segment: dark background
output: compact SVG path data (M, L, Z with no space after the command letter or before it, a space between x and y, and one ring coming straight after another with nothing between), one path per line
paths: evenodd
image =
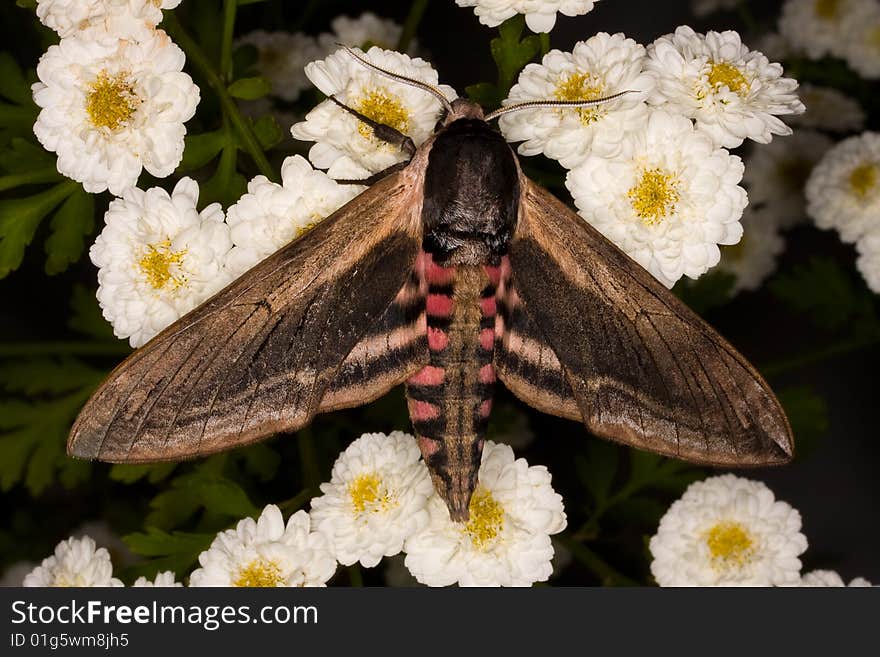
M875 346L831 357L790 370L769 380L773 387L800 384L810 385L827 403L829 427L809 458L781 468L743 473L765 481L779 497L801 511L810 546L804 558L806 571L817 567L838 569L846 581L858 575L880 583L880 525L877 510L880 494L876 383L880 366L880 350ZM0 339L56 339L64 337L70 290L76 280L95 288L95 270L85 257L65 274L49 278L43 272L43 250L32 247L22 268L0 282ZM764 287L756 293L745 293L722 307L711 310L705 317L759 366L825 346L832 338L807 318L782 307ZM646 1L628 0L602 0L590 14L576 18L559 17L551 38L552 47L565 49L599 31L623 32L644 44L684 23L698 29L735 29L749 35L739 12L719 13L702 22L694 19L685 0ZM478 24L471 9L459 8L450 0L431 0L417 37L428 52L443 81L463 92L464 86L496 77L487 44L497 31ZM403 22L410 2L350 2L327 0L318 3L288 2L242 8L239 34L249 25L266 27L270 18L279 28L297 23L303 5L312 8L304 28L314 34L327 29L331 18L341 13L356 15L368 8ZM804 226L789 232L787 249L780 260L780 268L785 271L817 255L834 258L858 284L862 282L854 267L855 250L838 242L835 234ZM43 36L28 26L28 16L10 0L5 0L0 9L0 43L31 68L44 49ZM575 424L540 417L532 419L542 451L564 450L584 434ZM759 25L771 25L780 3L751 1ZM65 493L53 494L35 513L65 512ZM27 503L28 497L14 492L5 496L13 505ZM70 501L81 511L84 500ZM868 127L876 127L876 115Z

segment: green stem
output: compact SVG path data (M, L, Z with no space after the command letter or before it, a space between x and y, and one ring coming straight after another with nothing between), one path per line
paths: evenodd
M364 586L362 573L359 566L356 564L352 565L347 568L351 587L362 587Z
M428 0L414 0L412 4L404 24L402 32L396 48L398 52L406 52L416 34L428 4Z
M550 49L550 33L539 33L539 36L541 48L541 53L542 57L548 53Z
M100 342L52 341L48 342L25 342L0 344L0 358L10 358L36 356L58 356L65 355L88 356L121 356L128 355L132 351L128 344L122 341L116 342Z
M262 174L270 180L278 182L279 178L277 173L272 167L252 130L240 112L234 100L228 93L224 82L215 70L206 54L187 31L183 27L175 15L169 12L166 16L165 27L168 32L184 51L188 58L201 73L218 96L225 115L231 123L241 142L242 147L251 157Z
M221 42L220 73L224 80L227 84L232 81L232 48L237 8L238 4L237 0L224 0L223 11L223 28Z
M638 582L620 573L589 548L565 535L561 535L554 538L570 551L575 558L597 576L604 586L639 586Z
M880 336L874 336L842 341L803 355L777 361L769 364L760 370L765 377L774 377L789 371L798 369L833 357L842 355L868 347L880 344Z
M54 182L62 179L55 166L44 168L0 177L0 192L24 185Z

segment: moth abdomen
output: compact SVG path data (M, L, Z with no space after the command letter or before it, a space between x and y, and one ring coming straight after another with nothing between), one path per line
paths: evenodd
M409 411L422 453L437 488L455 520L467 520L470 498L476 485L483 444L483 437L491 410L495 381L494 365L495 284L491 267L475 266L444 267L434 262L430 254L424 254L422 261L426 292L426 327L430 362L409 379L406 386Z

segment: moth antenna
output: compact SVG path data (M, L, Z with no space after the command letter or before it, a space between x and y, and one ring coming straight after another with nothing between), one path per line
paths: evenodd
M603 98L588 100L576 100L572 101L554 100L539 100L523 102L502 107L488 114L485 118L487 122L503 115L517 111L528 109L543 108L580 108L597 106L614 100L631 93L637 93L633 90L626 90Z
M346 52L367 68L381 75L407 85L421 89L433 95L440 101L447 113L452 113L453 109L451 103L437 87L419 80L409 78L377 66L345 44L337 43L338 46L344 48Z

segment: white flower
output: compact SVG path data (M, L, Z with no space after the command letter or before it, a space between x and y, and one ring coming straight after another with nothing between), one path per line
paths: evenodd
M577 16L585 14L592 10L597 0L456 0L456 4L462 7L473 7L479 22L490 27L495 27L518 13L525 15L526 25L534 32L548 32L552 30L556 21L556 12L561 13L566 16Z
M743 235L739 243L722 248L718 269L733 274L736 278L730 293L734 295L741 291L756 290L775 269L777 257L784 247L784 241L779 232L779 226L771 212L766 209L754 210L747 208L742 219Z
M874 80L880 78L880 4L875 1L867 4L845 18L843 22L843 31L845 36L842 42L842 54L850 67L864 78Z
M402 33L402 26L392 20L379 17L371 12L365 12L355 19L348 16L338 16L331 23L332 33L319 34L318 41L324 53L329 54L337 50L340 43L350 47L366 50L373 46L388 50L395 50ZM414 39L409 45L407 52L412 55L418 48Z
M846 46L845 42L847 36L844 30L844 23L848 17L860 13L876 0L785 0L779 20L779 31L787 41L806 53L811 59L818 59L829 54L841 56Z
M602 98L626 90L643 92L628 94L610 103L592 108L549 109L543 108L513 112L499 118L499 125L506 139L513 142L522 141L517 151L525 156L543 153L548 157L559 160L564 167L573 168L591 154L603 157L616 157L626 148L628 133L638 129L646 119L649 110L644 99L654 86L653 76L642 71L645 58L645 47L619 33L612 36L604 32L576 44L571 54L554 49L545 55L541 63L527 65L505 101L504 105L535 100L581 100Z
M291 516L286 525L278 506L267 505L257 520L247 517L238 523L236 528L219 533L208 549L199 555L200 567L190 575L190 587L230 586L243 587L322 587L333 576L337 565L329 551L326 538L320 533L312 530L309 514L302 510Z
M656 109L649 116L641 132L633 134L632 155L611 159L589 156L580 167L569 172L566 183L582 216L631 257L670 288L682 275L696 278L718 263L720 254L717 244L736 244L743 233L739 220L747 203L746 193L739 185L744 168L740 159L714 146L710 138L695 129L687 118Z
M180 162L184 148L185 122L192 117L199 100L199 89L183 71L184 53L160 30L143 41L98 42L72 35L48 49L36 67L40 82L33 85L34 100L42 109L34 126L34 133L45 148L58 154L57 171L82 183L86 191L96 193L108 189L116 196L135 184L143 168L158 178L170 175Z
M658 76L657 87L649 102L694 119L699 129L710 135L718 146L737 147L747 138L763 143L771 142L772 135L786 135L792 132L776 115L803 113L804 107L795 94L798 81L782 77L783 71L781 64L772 63L760 52L748 50L735 31L716 32L710 31L705 36L695 33L689 26L679 26L674 33L658 38L648 49L647 69Z
M161 587L165 588L170 587L181 587L184 585L177 581L175 574L171 571L158 572L152 581L143 576L137 578L133 585L135 587Z
M41 564L25 577L22 585L27 587L123 587L121 580L112 577L112 565L109 554L105 548L97 548L94 540L88 536L80 538L70 538L58 544L53 555L43 560Z
M746 159L743 181L748 191L750 205L765 207L768 211L767 216L780 226L786 228L801 222L806 218L805 198L804 193L806 182L813 168L832 145L833 141L820 133L810 130L797 130L791 137L768 144L754 145Z
M373 567L385 556L394 556L402 550L405 540L428 523L426 503L433 490L426 466L420 459L420 452L413 436L396 430L389 435L379 433L365 434L353 442L337 459L333 467L331 481L320 486L323 495L312 500L312 518L316 527L327 535L337 560L345 566L359 562L366 567Z
M312 62L306 68L306 75L326 95L333 95L341 102L374 120L392 127L409 136L418 146L432 134L441 109L440 102L427 92L389 79L374 73L342 49L323 60ZM332 178L361 179L406 159L399 148L380 141L374 137L371 128L327 99L309 112L304 121L294 125L290 130L295 139L318 142L309 150L309 158L316 167L327 170ZM456 98L452 87L438 85L438 73L424 60L372 46L365 55L372 63L387 70L437 86L448 99Z
M272 94L288 101L296 101L302 91L308 87L308 81L304 69L307 63L320 56L321 51L315 39L302 33L274 32L256 30L237 39L236 46L251 45L255 47L258 53L257 70L271 84Z
M105 318L112 324L116 337L129 338L131 346L140 346L174 321L224 287L231 280L224 268L224 260L232 245L220 204L209 205L199 213L196 209L199 192L197 182L184 177L177 183L172 194L158 187L144 191L137 188L128 189L123 198L112 201L105 216L105 227L90 250L91 261L99 268L97 297Z
M57 32L63 38L76 33L99 38L106 36L118 39L139 39L148 38L151 32L162 19L162 9L172 9L179 5L182 0L37 0L36 13L43 24Z
M880 133L867 132L842 141L829 150L813 170L806 184L807 213L815 219L817 226L824 229L836 228L844 242L855 242L872 227L880 223Z
M858 256L856 263L857 268L862 275L870 289L876 293L880 294L880 227L875 227L859 239L856 244Z
M331 214L363 190L360 186L338 184L324 173L314 169L305 158L297 155L285 159L281 169L282 185L274 183L259 175L248 183L248 191L228 211L227 221L234 246L228 256L227 266L232 276L237 276L297 237L315 224Z
M537 581L546 581L552 573L551 560L555 554L550 537L566 528L566 518L561 497L552 488L550 474L544 466L531 466L523 459L516 460L511 447L486 441L479 473L479 482L469 505L470 518L467 523L456 523L451 520L446 506L438 494L434 494L429 502L430 524L406 541L406 566L419 582L432 586L445 586L457 583L462 586L528 586Z
M715 12L723 10L729 10L735 8L740 0L691 0L691 7L694 14L699 17L703 17Z
M764 586L797 584L800 580L801 563L797 557L806 550L807 542L801 531L801 517L797 511L783 501L776 501L772 491L762 483L728 474L709 478L691 485L680 499L673 504L662 518L656 535L652 537L649 547L653 557L651 571L659 586Z
M847 587L842 578L837 572L828 570L815 570L803 575L799 585L803 587ZM873 585L865 578L858 577L851 580L848 587L869 587Z
M804 84L799 89L799 96L807 109L802 115L795 115L790 118L791 125L815 128L837 132L849 132L863 129L866 118L865 113L858 102L834 88Z

